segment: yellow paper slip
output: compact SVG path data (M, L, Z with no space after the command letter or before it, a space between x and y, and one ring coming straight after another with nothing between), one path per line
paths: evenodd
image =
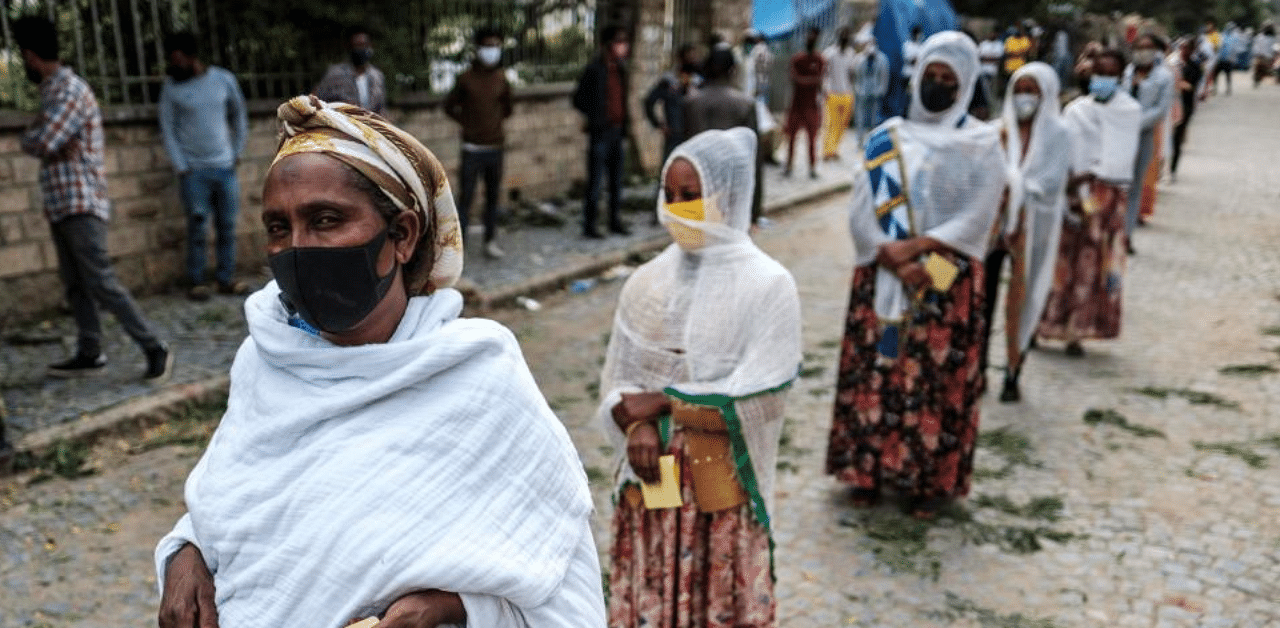
M934 289L944 293L949 289L957 277L959 272L957 266L945 258L935 253L930 253L925 262L925 269L932 279Z
M360 621L350 625L346 628L372 628L380 623L378 617L369 617Z
M674 455L664 455L659 458L660 481L656 484L642 483L641 490L646 509L676 508L682 506L679 472Z

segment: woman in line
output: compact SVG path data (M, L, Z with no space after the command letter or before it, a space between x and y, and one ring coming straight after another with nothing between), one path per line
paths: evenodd
M1089 93L1076 98L1064 109L1063 118L1071 138L1071 178L1068 184L1069 207L1061 236L1053 283L1037 333L1041 338L1065 341L1066 355L1084 356L1083 339L1115 339L1120 334L1122 290L1126 258L1125 220L1129 187L1138 150L1142 106L1118 85L1125 59L1117 50L1107 49L1096 54Z
M1055 69L1043 62L1032 62L1021 67L1011 78L1000 121L1008 188L996 227L995 242L985 264L986 319L992 322L1005 256L1011 259L1011 274L1005 301L1006 373L1000 397L1001 402L1020 401L1019 378L1024 359L1040 320L1053 279L1066 196L1065 191L1070 165L1070 137L1059 113L1059 83ZM991 324L984 335L983 351L984 365Z
M753 628L775 626L770 518L778 444L784 419L784 393L796 376L801 357L799 298L790 272L757 248L748 236L757 140L749 129L705 131L674 149L662 171L664 195L656 211L676 242L633 274L622 290L601 378L602 401L597 415L618 452L611 560L609 625L614 628ZM641 492L640 482L662 486L674 500L664 505Z
M1005 179L998 130L965 114L980 70L976 45L962 33L950 31L931 36L924 44L912 87L910 119L891 118L869 135L864 162L854 177L850 218L856 256L826 466L828 472L852 487L852 500L861 506L877 503L884 483L908 499L910 512L927 519L950 500L968 493L984 378L978 366L984 326L983 261Z
M463 298L450 287L461 273L461 234L446 177L436 157L412 137L376 115L350 105L329 105L313 97L298 97L280 106L281 144L265 179L262 216L274 281L248 299L245 307L250 333L233 363L227 412L186 485L187 513L156 548L161 627L294 626L337 628L356 618L379 615L385 628L429 628L446 624L494 627L599 626L605 622L598 559L588 524L591 502L584 471L566 432L539 392L512 333L492 321L459 318Z

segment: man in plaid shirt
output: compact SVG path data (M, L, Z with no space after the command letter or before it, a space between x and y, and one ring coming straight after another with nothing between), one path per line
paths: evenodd
M172 354L153 330L114 273L106 249L107 221L109 213L103 162L104 138L101 113L89 84L58 60L58 38L53 23L42 17L26 17L15 22L14 31L28 78L40 85L41 111L22 137L22 150L42 160L39 176L45 212L51 226L61 276L78 329L78 351L71 359L48 366L50 377L73 377L100 372L106 364L98 304L112 313L126 332L143 348L147 364L144 378L155 383L167 378L172 366Z

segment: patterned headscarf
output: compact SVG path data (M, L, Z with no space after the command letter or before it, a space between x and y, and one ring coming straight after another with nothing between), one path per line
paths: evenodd
M434 154L412 136L377 115L356 106L342 103L327 103L312 95L295 97L278 107L279 145L272 166L287 156L302 153L320 153L331 156L354 168L374 183L400 211L413 211L422 220L423 233L411 262L406 268L405 285L410 295L430 294L438 289L452 286L460 277L463 261L462 238L454 201L446 174Z

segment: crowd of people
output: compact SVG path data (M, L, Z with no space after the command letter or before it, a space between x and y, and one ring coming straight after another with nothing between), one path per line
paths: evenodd
M603 363L597 419L616 451L607 605L588 519L594 505L574 445L534 382L514 334L491 320L461 318L460 278L467 211L478 176L486 178L485 252L497 258L492 215L503 162L503 122L511 113L510 87L500 73L501 36L487 29L475 33L476 61L447 97L445 111L462 124L463 192L457 204L444 169L428 147L378 114L385 101L366 32L351 34L351 62L334 66L315 91L278 107L279 145L265 178L261 218L273 280L245 301L249 335L233 363L227 411L186 486L186 513L155 550L162 628L252 624L341 625L375 615L387 626L775 626L773 486L787 394L801 363L801 299L790 273L751 239L764 157L768 51L751 32L742 51L713 42L704 63L687 46L646 97L646 119L664 134L664 158L655 215L674 242L630 276L621 290ZM1153 210L1164 133L1172 136L1173 170L1195 106L1213 80L1197 38L1181 40L1174 55L1155 33L1139 33L1128 51L1091 45L1073 69L1084 90L1062 108L1063 68L1035 60L1027 31L1016 30L999 55L958 30L912 37L907 112L878 124L857 110L877 111L891 77L874 39L847 29L821 54L816 30L789 63L794 97L785 124L790 172L796 132L806 130L812 176L824 104L826 159L854 116L861 152L850 173L849 224L855 255L825 464L854 504L869 507L895 492L913 517L928 518L970 490L990 336L1005 260L1012 266L1004 297L1006 366L1001 402L1020 400L1019 377L1035 339L1062 341L1067 355L1083 355L1082 343L1120 335L1125 268L1138 224ZM41 85L42 111L23 139L23 149L41 159L45 204L80 334L77 355L52 370L102 369L97 302L111 311L146 352L148 379L166 376L173 359L114 276L106 257L101 115L86 83L58 61L56 29L44 18L24 18L16 32L28 71ZM189 35L165 41L170 66L161 104L165 144L180 178L190 228L192 298L203 284L204 221L212 214L218 238L216 290L240 293L223 227L236 216L234 164L245 143L244 102L228 72L202 63ZM610 26L572 97L587 122L589 163L582 235L602 238L596 204L608 177L608 230L627 233L618 211L624 143L629 131L626 30ZM973 99L999 79L999 116L989 122L972 113Z

